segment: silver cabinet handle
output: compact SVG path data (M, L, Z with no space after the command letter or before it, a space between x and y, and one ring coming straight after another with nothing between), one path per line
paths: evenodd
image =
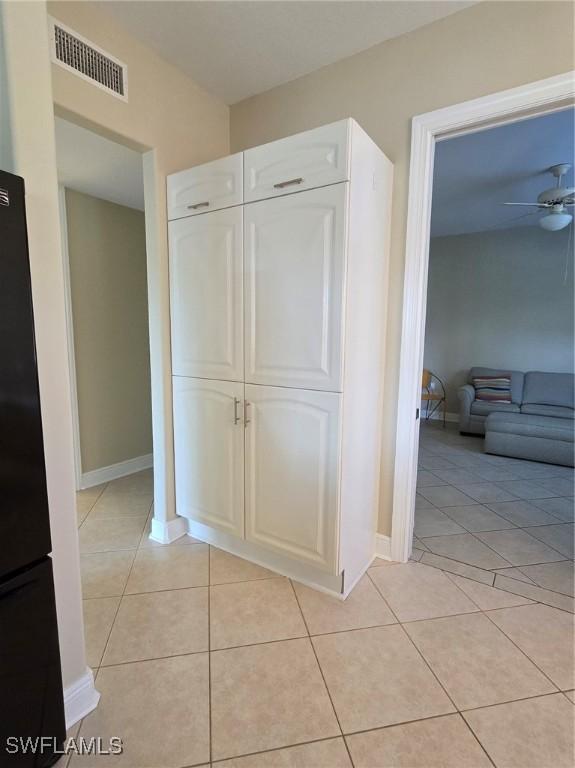
M189 205L186 207L191 210L195 210L200 208L203 207L209 207L210 203L207 201L199 203L195 204Z
M292 185L296 185L300 184L305 180L301 177L281 182L274 184L274 188L281 189Z
M238 411L238 405L239 407L241 401L237 398L234 398L234 424L236 425L240 422L240 417Z
M251 419L248 418L248 407L250 407L251 403L247 401L245 401L244 408L244 424L245 428L250 423Z

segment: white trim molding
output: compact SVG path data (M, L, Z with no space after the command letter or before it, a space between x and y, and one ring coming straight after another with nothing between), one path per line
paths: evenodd
M104 483L138 472L151 468L153 465L153 454L147 454L111 465L86 472L81 475L80 489L86 489Z
M392 560L391 555L391 537L382 534L376 533L376 547L375 556L378 558L388 560Z
M100 694L95 687L93 672L90 668L86 668L85 673L76 681L65 689L64 694L64 700L66 729L70 728L97 707L100 698Z
M189 523L187 518L179 517L169 520L161 520L152 516L151 525L151 531L149 535L150 540L163 544L168 544L188 534Z
M68 233L65 188L61 183L58 188L62 259L62 265L64 281L66 330L69 365L69 380L70 384L74 455L76 491L83 488L82 483L81 449L80 436L78 402L73 321L72 306L71 281L68 242Z
M395 459L391 553L392 559L403 562L408 560L411 552L414 514L419 427L415 412L420 405L420 388L423 359L434 154L435 142L459 134L484 129L572 106L575 98L575 71L566 73L417 116L412 121L411 154L409 184L399 388Z

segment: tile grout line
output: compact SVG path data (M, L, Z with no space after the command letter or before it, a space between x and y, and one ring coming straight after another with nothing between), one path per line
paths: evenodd
M209 763L212 764L213 750L212 743L213 739L212 728L212 685L211 662L212 653L211 642L211 553L211 545L208 545L208 575L207 600L208 644L208 732Z
M98 666L98 674L102 667L105 656L118 614L120 610L130 576L135 565L136 557L134 556L125 582L123 591L119 599L117 608L114 615L101 656Z
M417 646L405 628L397 615L391 606L388 604L391 612L395 617L405 636L414 648L425 664L457 712L459 712L459 709L451 696L445 687L439 679L427 660L421 651ZM385 598L378 586L371 578L368 572L368 575L373 584L384 600Z
M459 711L446 713L392 723L387 725L347 732L339 736L333 736L290 744L282 746L236 755L231 758L227 757L214 760L213 764L225 762L231 759L238 759L292 748L335 740L341 738L345 741L347 737L380 731L421 722L457 716L463 717L466 725L472 730L464 717L466 713L487 709L517 702L526 701L566 693L563 691L558 692L551 692L507 701ZM205 763L196 763L185 768L195 768L199 765L205 765ZM471 731L484 751L485 749L473 731Z
M278 576L276 577L267 577L263 578L237 581L238 582L228 582L221 584L197 584L184 587L176 587L125 593L127 597L146 594L153 594L161 592L181 591L189 589L194 589L205 588L209 586L215 587L226 586L234 584L246 584L256 582L281 579L288 577ZM107 597L116 597L122 595L105 595L88 598L83 598L87 600L94 599L99 599Z
M107 482L90 507L86 515L82 521L78 526L78 530L83 526L86 521L109 484ZM77 509L77 496L81 491L76 491L76 511ZM87 488L82 490L88 490Z
M431 666L423 654L409 634L390 605L390 610L397 620L404 634L408 639L431 673L455 709L457 713L447 713L435 717L446 716L450 714L457 714L465 723L490 762L495 768L495 763L491 758L486 749L473 731L469 727L466 721L462 717L461 712L456 703ZM376 584L370 577L370 579L384 600L386 600Z
M529 597L517 591L512 591L508 586L502 585L495 586L497 576L502 576L519 584L524 584L528 587L532 587L567 599L575 603L575 599L572 595L567 595L542 587L531 581L525 582L514 577L503 574L494 573L494 578L493 583L489 584L474 578L470 575L465 575L447 570L438 565L426 562L421 562L422 565L426 565L442 572L450 576L458 576L462 578L466 578L475 583L512 594L537 603L548 606L572 615L574 612L566 608L562 608L552 604L533 597ZM450 558L444 558L459 563L461 561L455 561ZM572 562L570 561L553 561L556 562ZM460 564L466 565L464 562Z
M489 615L491 611L500 610L512 610L519 609L533 605L538 605L542 604L534 600L534 602L522 605L504 607L496 609L489 609L485 610L481 608L475 600L471 597L455 582L450 577L450 580L456 588L478 607L479 611L490 621L492 625L502 633L539 671L554 687L560 690L553 680L542 670L535 660L530 657ZM447 617L437 617L440 618L449 618Z
M212 762L212 766L232 760L236 760L259 755L264 755L270 752L278 752L287 749L291 749L303 746L341 739L345 743L343 734L339 736L332 736L300 742L282 746L269 748L269 749L235 755L232 757L226 757L217 759ZM195 766L186 766L186 768L195 768Z
M310 645L327 694L332 707L332 710L335 718L348 755L352 768L354 768L354 763L348 746L344 736L340 720L334 703L322 668L311 636L310 634L308 625L292 580L290 577L289 581L305 627Z
M545 602L542 600L527 596L504 585L498 585L493 588L530 600L535 603L545 605L573 616L575 612L575 610L571 610L553 605L549 602ZM541 587L536 584L526 582L506 576L503 577L517 582L519 584L526 584L527 587L532 587L546 592L550 592L571 601L574 605L575 609L575 599L571 596L551 591Z
M345 741L346 737L355 736L427 721L457 716L463 717L466 725L470 727L464 717L466 713L472 712L518 702L531 700L566 693L563 691L535 695L487 705L446 713L392 723L387 725L347 732L339 736L333 736L290 744L263 750L256 751L218 759L213 761L213 765L232 760L289 749L310 744L316 744L341 738ZM195 763L184 768L195 768L206 763ZM484 751L485 749L473 731L471 731Z
M562 691L559 687L530 656L500 627L497 624L489 615L489 611L484 611L482 612L491 623L495 627L514 645L527 660L533 664L536 668L550 683L556 690L553 693ZM507 610L513 610L518 608L529 607L527 606L515 606Z

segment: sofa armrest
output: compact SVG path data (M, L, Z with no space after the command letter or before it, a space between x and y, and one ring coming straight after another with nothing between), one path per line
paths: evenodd
M466 384L458 389L458 397L460 402L459 417L459 427L460 431L465 432L469 431L470 427L470 411L472 402L475 400L475 389L471 384Z

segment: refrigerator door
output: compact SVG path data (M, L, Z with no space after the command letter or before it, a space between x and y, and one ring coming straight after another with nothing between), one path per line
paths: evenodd
M61 674L51 560L46 556L42 561L10 578L0 582L0 765L18 768L44 768L53 764L60 755L66 735Z
M36 362L34 328L24 200L24 181L19 177L0 171L0 542L0 578L41 558L51 549L41 417Z

